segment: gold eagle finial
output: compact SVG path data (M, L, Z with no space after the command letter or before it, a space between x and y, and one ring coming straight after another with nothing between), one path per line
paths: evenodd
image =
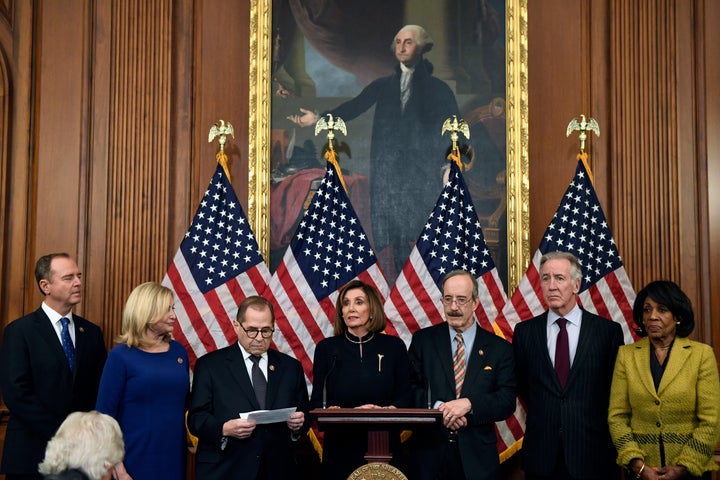
M224 147L226 140L228 134L234 138L234 128L228 121L227 124L224 120L220 119L219 122L219 126L217 123L212 126L209 132L208 141L209 143L213 141L214 138L219 136L219 141L220 151L224 153Z
M599 138L600 134L600 130L597 121L593 118L586 119L585 115L581 113L579 122L577 118L573 118L568 125L566 132L566 138L574 131L580 131L579 137L581 144L580 148L583 153L585 149L585 142L587 138L587 132L590 131L595 133Z
M315 126L315 135L317 136L321 131L326 130L328 131L327 136L329 148L333 149L333 141L335 138L335 130L340 131L343 135L347 136L347 130L346 125L342 118L333 116L332 114L327 114L327 119L324 117L319 118Z
M445 119L441 129L441 137L447 132L450 131L450 138L452 142L452 148L448 158L456 162L456 163L462 171L461 153L458 144L459 137L458 132L462 133L468 141L470 137L470 132L469 125L462 119L458 121L457 116L453 114L452 118ZM469 169L473 161L465 168Z

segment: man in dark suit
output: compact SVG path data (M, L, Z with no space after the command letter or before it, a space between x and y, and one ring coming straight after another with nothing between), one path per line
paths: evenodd
M522 460L527 480L597 479L604 480L619 478L619 471L615 463L616 454L609 435L607 420L610 388L616 355L624 340L620 325L583 310L577 303L577 294L581 286L582 272L578 259L572 254L564 252L550 252L542 257L540 263L540 281L544 299L550 310L530 320L519 323L515 328L513 340L519 393L527 408L527 417Z
M488 480L497 478L499 466L495 422L504 420L514 412L516 404L516 386L512 347L508 342L480 327L473 317L479 302L477 281L469 272L457 270L448 273L443 282L443 299L446 322L419 330L413 335L409 351L417 407L438 408L443 414L442 426L414 431L411 440L411 459L409 478L420 480Z
M47 443L67 416L74 411L88 411L94 408L100 378L107 353L101 330L98 326L72 313L72 308L81 301L82 290L81 273L75 261L64 253L44 255L36 262L35 275L38 286L45 298L39 309L6 325L0 360L0 385L5 403L11 412L4 445L1 472L6 474L6 480L43 478L38 472L38 465L43 459ZM65 335L66 348L62 347Z
M241 303L233 327L238 336L238 343L200 357L195 367L188 420L189 429L198 439L196 459L196 478L205 480L244 479L283 480L297 477L293 455L293 445L307 429L306 414L309 403L307 389L301 364L291 357L269 348L275 324L272 304L261 296L250 296ZM241 413L262 409L281 409L295 406L297 410L286 422L260 425L239 417Z
M379 253L381 265L386 272L400 272L409 254L417 234L426 222L428 212L432 210L438 191L442 189L442 168L446 163L448 141L439 134L446 119L460 115L454 93L446 83L433 75L433 65L422 56L433 48L434 40L422 26L405 24L397 33L390 46L398 63L390 75L376 79L368 85L354 98L327 112L348 122L358 117L374 107L370 152L370 190L373 245ZM288 116L290 120L303 127L314 125L319 116L311 110L301 108L301 114ZM386 264L384 258L388 255L393 261Z

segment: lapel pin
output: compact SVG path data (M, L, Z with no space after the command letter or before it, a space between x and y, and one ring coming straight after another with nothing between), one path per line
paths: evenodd
M485 353L484 350L480 349L482 350L478 350L480 351L478 352L480 356L484 356Z
M182 358L180 357L178 357L177 360L178 364L182 365L184 363Z
M79 327L79 331L83 333L84 333L84 327Z
M271 365L268 366L269 370L274 372L275 370L275 366L271 364Z

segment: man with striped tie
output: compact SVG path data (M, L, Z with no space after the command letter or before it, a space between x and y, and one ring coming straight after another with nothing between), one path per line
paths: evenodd
M455 270L445 276L442 287L443 295L442 299L446 322L419 330L413 336L409 350L416 407L438 408L443 414L442 426L414 431L410 444L412 461L409 467L409 478L424 480L450 479L455 480L488 480L497 478L499 466L495 422L505 420L515 411L516 388L513 353L511 344L479 326L474 317L474 312L479 303L477 279L464 270Z
M47 443L67 416L74 411L88 411L94 409L100 378L107 355L101 328L72 312L73 307L81 302L82 296L81 272L76 262L67 253L54 253L42 257L36 262L35 273L37 284L45 299L37 310L5 326L3 345L0 354L0 385L5 403L11 412L4 444L1 473L5 473L7 480L43 478L38 472L38 463L42 461Z

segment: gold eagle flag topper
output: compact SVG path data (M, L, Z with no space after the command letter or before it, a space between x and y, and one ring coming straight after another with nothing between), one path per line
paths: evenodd
M219 137L219 150L216 156L216 160L223 168L227 177L229 182L231 182L231 178L229 170L228 159L224 151L224 148L228 134L234 138L234 128L230 123L220 119L218 124L214 124L210 129L208 139L208 143L212 142L215 137Z
M317 122L315 128L315 133L316 137L322 130L327 130L328 149L325 154L325 158L333 165L337 173L339 179L346 193L347 193L347 188L338 162L337 153L334 148L333 141L335 138L335 129L347 136L347 128L345 123L341 117L333 117L333 114L327 114L327 119L324 117L320 117Z
M593 118L586 119L585 115L581 113L579 122L577 117L572 119L567 126L566 137L568 137L574 131L579 131L580 147L580 152L577 156L577 160L582 160L586 169L590 176L591 183L594 184L594 182L588 160L588 155L585 149L585 143L588 131L595 133L599 138L600 134L600 129L597 121Z
M452 142L452 148L450 154L448 155L448 159L455 161L461 171L463 170L463 165L461 161L461 156L458 144L459 137L458 132L462 133L468 141L470 137L470 132L468 124L462 119L458 121L457 116L453 114L452 118L445 119L441 129L441 136L444 136L446 132L450 131L450 138Z

